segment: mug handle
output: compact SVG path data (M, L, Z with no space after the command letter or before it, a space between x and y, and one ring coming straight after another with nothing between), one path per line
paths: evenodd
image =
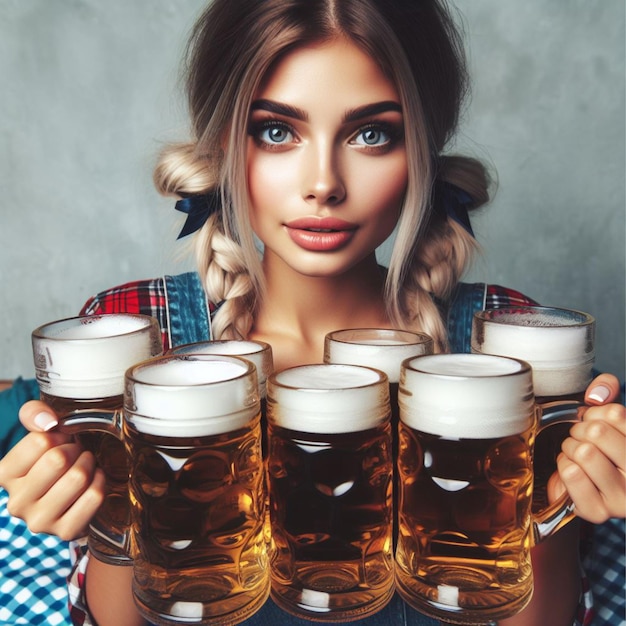
M97 432L105 433L113 436L121 442L123 441L122 428L122 409L111 410L81 409L68 414L61 418L56 430L65 434L76 435ZM90 524L90 534L109 545L117 552L123 553L126 557L120 556L115 558L115 564L125 564L126 559L130 560L129 532L127 530L121 534L99 522L97 512Z
M538 511L533 510L532 519L534 545L539 543L556 532L576 517L574 504L566 491L554 503L545 505ZM564 424L571 425L581 420L580 409L584 406L578 401L553 401L538 407L539 415L539 425L535 442L535 451L541 436L548 428L557 424ZM555 450L554 461L556 466L556 456L560 450L560 445L569 432L569 428L558 441L559 450ZM542 489L547 489L547 485L541 485Z
M54 429L62 433L70 435L84 434L90 432L102 432L110 434L122 441L122 409L112 410L80 409L61 417L59 425Z

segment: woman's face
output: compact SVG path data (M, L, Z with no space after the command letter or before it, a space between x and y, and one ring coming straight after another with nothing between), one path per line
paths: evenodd
M255 95L249 119L247 165L252 227L265 246L265 262L281 261L300 273L312 276L331 276L341 274L372 254L391 233L397 221L407 183L407 165L400 100L396 88L372 59L348 40L338 39L297 49L283 57L268 75Z

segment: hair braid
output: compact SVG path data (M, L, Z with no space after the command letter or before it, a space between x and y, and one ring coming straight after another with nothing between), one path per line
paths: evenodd
M241 247L221 232L218 215L212 215L196 237L196 256L199 273L204 277L204 285L209 300L220 305L212 321L213 335L215 339L241 339L247 337L253 323L254 299L253 283L247 271Z
M197 267L210 302L221 305L212 320L213 338L245 338L252 327L255 293L240 246L224 234L221 215L213 214L194 238ZM180 196L185 194L206 192L216 187L216 176L212 171L211 165L214 161L198 154L197 144L192 143L171 145L162 151L154 172L154 178L157 189L163 194Z
M436 351L441 352L448 350L446 323L442 317L439 304L448 300L454 288L467 270L480 247L476 240L458 223L441 215L431 215L429 223L422 238L418 243L404 283L402 307L408 324L430 335L434 340ZM457 156L439 158L437 176L440 180L449 182L465 190L473 199L473 210L489 200L488 189L490 180L484 165L475 159Z

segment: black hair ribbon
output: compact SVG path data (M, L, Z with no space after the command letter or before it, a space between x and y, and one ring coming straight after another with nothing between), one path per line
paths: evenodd
M199 230L211 215L219 210L221 202L221 193L219 189L203 194L186 196L176 202L175 209L187 214L187 218L177 238L180 239Z
M435 185L435 210L440 210L448 217L460 224L470 235L475 236L470 222L468 211L474 206L475 201L467 192L453 184L445 182L440 182Z

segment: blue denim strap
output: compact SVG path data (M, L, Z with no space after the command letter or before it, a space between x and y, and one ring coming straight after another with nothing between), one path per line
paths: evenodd
M198 275L195 271L172 276L165 276L166 294L171 345L172 347L183 344L210 340L211 335L206 296Z
M469 353L471 349L471 339L472 321L474 313L484 309L486 298L486 285L482 283L459 283L452 295L448 307L446 319L451 353Z

